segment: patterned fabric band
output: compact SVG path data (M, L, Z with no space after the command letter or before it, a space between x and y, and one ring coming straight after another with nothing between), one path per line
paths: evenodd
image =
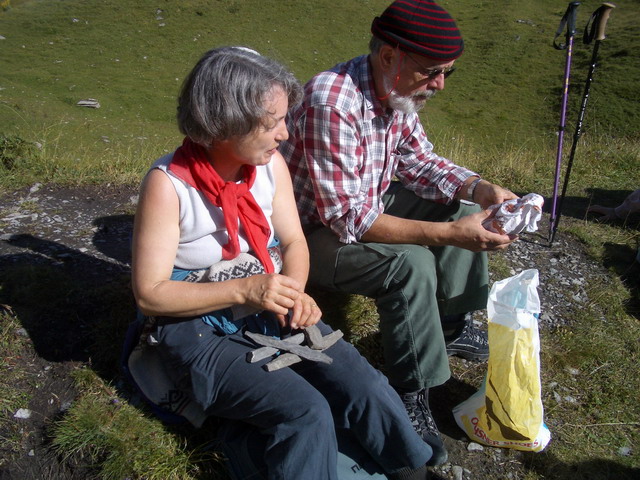
M206 269L190 271L174 269L173 279L196 283L197 282L216 282L247 277L266 273L264 266L258 258L249 253L241 253L232 260L223 260ZM261 311L248 305L235 305L220 311L211 313L203 316L203 320L224 334L231 334L241 329L247 321L263 321L259 319L250 320L247 318ZM276 274L282 270L282 258L279 246L272 246L267 249ZM263 327L259 326L257 333L263 333ZM249 326L251 330L254 326Z

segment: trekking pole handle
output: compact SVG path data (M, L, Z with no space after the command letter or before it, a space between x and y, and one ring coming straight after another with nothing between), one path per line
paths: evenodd
M553 46L558 50L565 50L576 32L577 9L581 2L570 2L561 20L553 41ZM565 24L567 28L565 36L566 38L566 43L562 44L558 43L557 40L565 29Z
M603 3L600 8L601 10L600 14L596 20L597 23L595 40L601 41L605 39L605 30L606 26L611 10L617 6L611 3Z
M573 35L576 33L577 11L580 2L571 2L568 7L566 12L567 18L567 35Z
M605 39L605 29L611 10L616 6L611 3L603 3L591 16L584 30L583 41L584 44L590 44L594 39L597 41L601 41Z

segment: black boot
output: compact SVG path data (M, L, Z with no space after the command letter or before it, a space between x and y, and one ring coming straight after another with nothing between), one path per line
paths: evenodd
M404 404L415 430L432 449L433 453L431 458L427 464L429 466L435 466L443 464L447 461L448 455L436 424L431 414L428 402L428 389L424 389L413 392L405 392L397 391Z
M442 326L445 337L447 354L450 356L455 355L466 359L479 361L488 359L489 355L489 348L488 339L486 331L480 330L474 325L472 312L459 316L459 320L455 321L449 321L449 317L444 317Z

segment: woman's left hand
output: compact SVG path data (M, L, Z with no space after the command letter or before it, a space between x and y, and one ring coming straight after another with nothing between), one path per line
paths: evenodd
M290 310L289 323L291 329L301 329L316 324L321 319L322 313L320 309L315 302L312 297L305 293L301 293L295 300L294 308Z

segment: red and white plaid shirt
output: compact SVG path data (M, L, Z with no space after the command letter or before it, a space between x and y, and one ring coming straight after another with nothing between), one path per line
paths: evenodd
M433 153L433 146L427 139L418 115L383 109L375 94L368 56L360 56L317 75L306 84L304 102L290 112L288 117L289 139L281 144L280 150L289 164L302 224L327 224L344 244L358 241L384 210L382 198L394 176L408 189L423 198L449 204L468 177L476 174Z

